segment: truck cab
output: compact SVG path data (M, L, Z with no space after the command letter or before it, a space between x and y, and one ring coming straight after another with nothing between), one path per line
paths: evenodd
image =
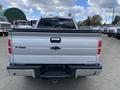
M112 36L118 38L116 39L120 39L120 27L110 27L108 31L108 36L111 37Z
M67 28L65 29L69 28L74 29L78 29L78 26L74 19L70 17L60 17L62 18L58 17L54 17L50 16L51 17L44 17L39 19L36 24L36 28L63 28L63 29Z
M36 28L32 29L25 28L19 29L21 28L13 28L9 33L8 44L9 60L9 64L7 68L8 72L11 76L31 76L35 78L45 78L49 79L64 78L76 78L82 76L100 75L102 68L101 60L100 59L102 46L102 42L101 35L98 31L88 30L81 30L77 29L75 22L72 18L51 17L47 17L49 18L41 18L38 22L36 26Z
M6 31L10 29L11 29L11 23L9 23L6 17L0 17L0 31Z

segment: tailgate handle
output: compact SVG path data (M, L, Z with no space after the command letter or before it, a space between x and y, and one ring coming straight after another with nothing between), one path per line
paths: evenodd
M56 46L52 47L51 48L51 49L56 50L62 49L60 47Z
M51 43L61 43L61 38L59 37L51 37L50 40Z

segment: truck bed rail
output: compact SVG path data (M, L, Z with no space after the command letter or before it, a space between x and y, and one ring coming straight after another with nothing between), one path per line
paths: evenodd
M89 30L85 30L73 29L52 29L54 28L47 29L43 28L39 29L34 28L36 29L30 28L32 29L22 29L14 28L9 32L41 32L54 33L100 33L100 31Z

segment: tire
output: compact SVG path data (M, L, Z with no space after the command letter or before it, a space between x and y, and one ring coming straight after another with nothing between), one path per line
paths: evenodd
M120 40L120 36L115 37L119 40Z
M24 76L24 78L29 79L33 79L33 77L31 76Z
M108 34L108 37L112 37L113 36Z
M79 76L79 77L75 79L78 79L87 80L89 77L90 76Z

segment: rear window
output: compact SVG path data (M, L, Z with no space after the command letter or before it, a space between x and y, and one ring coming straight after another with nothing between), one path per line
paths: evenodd
M15 25L30 25L30 23L28 22L15 22Z
M114 31L114 29L109 29L109 32L113 33Z
M39 21L41 22L39 22L37 27L40 28L68 28L75 29L76 28L73 20L72 19L58 18L44 18Z
M117 31L118 32L120 33L120 28L118 28Z
M4 21L2 22L7 21L9 21L4 17L0 17L0 21Z

